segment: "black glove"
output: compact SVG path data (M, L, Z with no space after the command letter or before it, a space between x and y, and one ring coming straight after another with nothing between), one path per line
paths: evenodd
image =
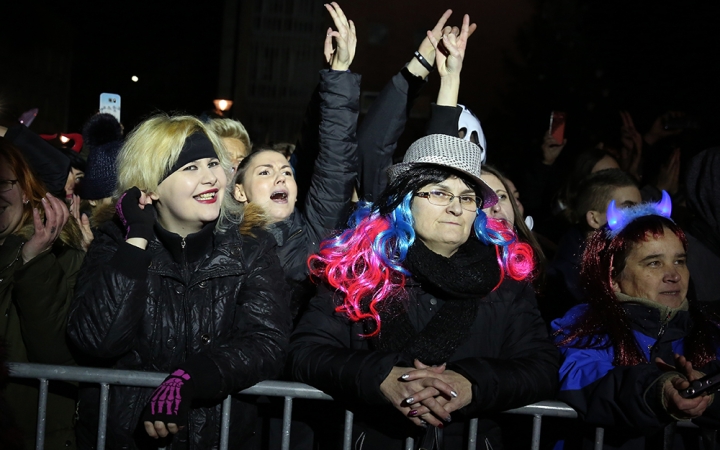
M154 235L153 230L153 226L156 220L154 208L152 205L145 205L143 210L140 208L139 203L141 192L139 188L133 187L123 193L116 203L116 210L119 217L126 229L126 240L130 238L142 238L150 241Z
M143 422L148 421L152 423L160 421L166 424L174 423L179 426L186 425L188 418L188 412L194 396L194 383L189 374L182 369L178 369L165 379L162 384L155 389L148 404L145 409L142 420Z

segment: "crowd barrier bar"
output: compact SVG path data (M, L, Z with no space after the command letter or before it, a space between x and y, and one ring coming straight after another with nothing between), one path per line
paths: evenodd
M157 387L168 376L164 373L39 364L25 363L8 363L10 377L36 379L40 380L36 445L36 450L43 450L46 424L46 410L49 384L49 380L60 381L95 383L100 384L100 410L98 427L97 450L105 450L109 394L110 385L146 387ZM264 381L240 392L240 394L272 396L284 398L284 405L281 450L289 450L293 399L334 400L330 396L317 389L302 383L279 381ZM576 411L564 403L557 401L544 401L506 411L511 414L533 415L531 450L539 450L542 421L543 416L573 419L578 417ZM228 450L231 401L231 395L223 401L221 421L220 450ZM345 414L343 450L352 450L353 413L347 410ZM469 424L468 450L476 450L478 419L472 419ZM604 428L596 428L594 449L599 450L603 449ZM415 441L411 438L406 438L406 450L413 450Z

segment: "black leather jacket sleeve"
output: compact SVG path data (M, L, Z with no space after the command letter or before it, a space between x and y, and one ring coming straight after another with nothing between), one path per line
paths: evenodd
M359 169L360 192L358 192L360 199L372 202L376 200L386 187L388 182L386 171L393 163L393 157L398 141L404 130L411 110L415 100L420 90L426 83L422 78L412 75L405 67L392 78L380 93L369 109L358 131L358 153L360 162Z
M353 189L355 185L357 174L357 120L359 111L360 75L345 71L323 70L321 74L321 78L318 90L320 103L319 142L319 153L316 158L307 196L304 203L304 211L307 221L308 231L312 241L318 243L345 220L350 207Z
M122 355L134 347L134 340L142 323L146 308L145 303L148 297L147 276L150 259L148 252L125 242L118 241L106 233L96 233L95 239L89 248L77 281L75 295L68 319L68 335L75 345L84 352L94 357L111 358Z

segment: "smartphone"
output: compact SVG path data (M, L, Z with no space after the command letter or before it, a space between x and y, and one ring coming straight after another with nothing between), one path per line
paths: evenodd
M564 139L565 123L565 119L566 117L565 112L557 111L551 112L549 130L552 137L556 140L558 144L562 144Z
M116 94L108 93L101 93L100 98L99 113L106 113L114 116L119 123L121 120L121 100L120 95Z

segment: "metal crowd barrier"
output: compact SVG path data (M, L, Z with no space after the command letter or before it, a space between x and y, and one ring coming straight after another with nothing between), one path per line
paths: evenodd
M44 442L49 380L95 383L100 384L100 408L97 443L97 450L105 450L109 392L110 385L116 385L146 387L157 387L168 375L163 373L38 364L22 363L8 363L10 377L38 379L40 383L36 440L36 450L44 450ZM323 400L333 400L330 396L317 389L301 383L278 381L265 381L240 392L242 394L284 397L284 407L281 446L282 450L289 450L293 398ZM512 414L533 415L531 450L539 450L542 421L543 416L575 419L578 414L567 405L558 401L543 401L520 408L510 410L505 412ZM223 402L220 441L220 450L228 450L231 399L229 395ZM345 420L343 450L352 450L353 412L346 411ZM468 450L476 450L478 419L472 419L469 424ZM596 428L595 450L603 450L604 429ZM405 446L407 450L414 450L414 442L412 438L407 438Z

